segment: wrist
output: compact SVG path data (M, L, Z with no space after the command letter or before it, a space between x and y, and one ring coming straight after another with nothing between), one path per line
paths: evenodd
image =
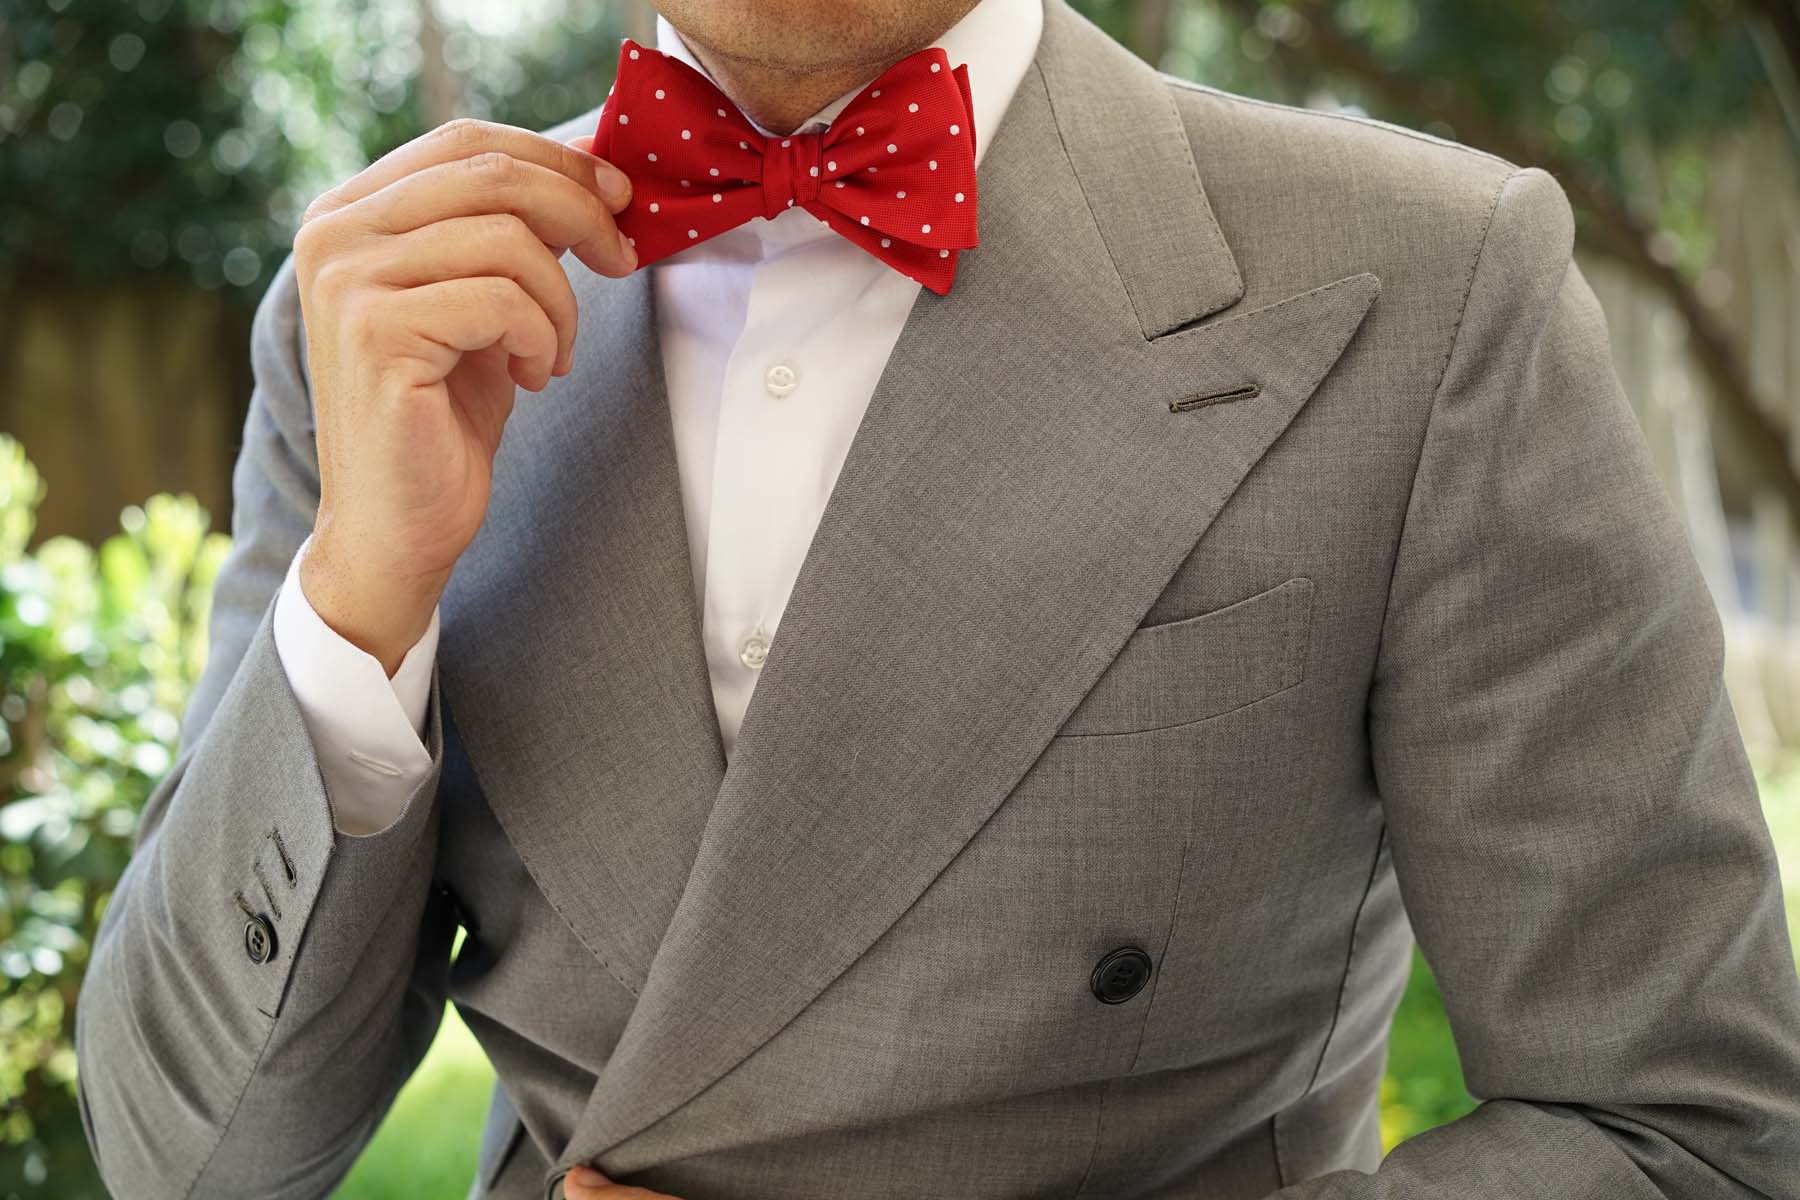
M305 551L299 567L299 584L308 604L333 632L378 661L391 679L407 653L426 632L447 579L412 576L375 563L371 556L342 552L336 544L322 539L317 531Z

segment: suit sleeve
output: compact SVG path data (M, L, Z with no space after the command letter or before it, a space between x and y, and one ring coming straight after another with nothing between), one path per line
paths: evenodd
M1372 754L1405 907L1443 996L1476 1111L1397 1146L1373 1174L1341 1171L1278 1192L1283 1199L1636 1200L1800 1196L1800 997L1773 847L1724 680L1722 622L1612 366L1603 314L1570 254L1574 224L1564 192L1543 170L1523 169L1506 181L1493 214L1423 443L1394 570L1368 715Z
M291 260L282 266L257 312L251 342L255 385L234 474L233 545L214 587L208 665L184 713L180 753L145 805L130 859L103 913L75 1013L79 1100L84 1128L105 1184L116 1195L143 1199L325 1196L349 1168L429 1044L441 1017L452 924L446 899L432 889L443 729L434 671L423 739L431 764L391 824L366 837L336 831L317 755L275 646L273 598L317 511L318 481L297 293Z

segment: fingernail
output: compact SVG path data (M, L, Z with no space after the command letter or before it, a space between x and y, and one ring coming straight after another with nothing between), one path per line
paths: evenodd
M602 1178L597 1171L585 1165L576 1165L570 1172L571 1176L575 1178L577 1182L587 1186L597 1186Z
M621 231L619 235L619 249L627 271L634 270L638 264L638 259L633 245L628 237Z
M597 160L595 167L596 179L603 195L615 211L625 206L631 196L631 186L628 177L616 167L604 160Z

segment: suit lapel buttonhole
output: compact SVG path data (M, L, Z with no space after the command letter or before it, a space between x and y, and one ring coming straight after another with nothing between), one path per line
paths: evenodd
M1257 397L1260 393L1260 386L1253 382L1223 391L1195 395L1170 401L1169 406L1171 412L1175 413L1184 412L1208 405Z

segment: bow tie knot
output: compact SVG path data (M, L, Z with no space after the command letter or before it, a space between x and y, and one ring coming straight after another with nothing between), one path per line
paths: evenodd
M764 148L762 172L763 216L772 220L791 204L807 207L816 200L824 180L823 134L819 131L767 138Z
M760 216L772 221L790 207L800 207L864 250L941 295L951 288L959 251L977 246L973 121L966 64L951 69L943 49L934 46L903 58L851 98L825 130L765 137L711 81L686 63L625 38L621 47L617 79L601 112L592 152L622 169L633 182L632 200L614 218L644 266Z

